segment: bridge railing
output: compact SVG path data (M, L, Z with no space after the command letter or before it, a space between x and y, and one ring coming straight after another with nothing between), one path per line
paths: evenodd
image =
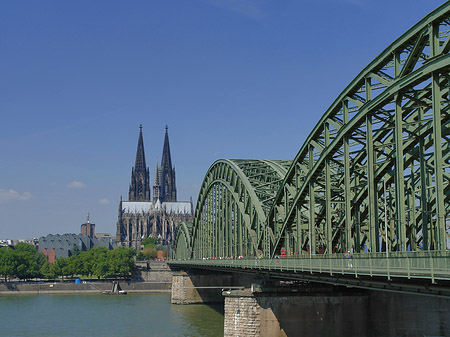
M301 256L302 257L288 256L271 259L265 258L244 258L240 259L222 258L208 258L193 260L171 260L173 264L237 268L284 271L289 272L301 272L352 275L356 277L360 275L374 276L392 278L390 277L433 279L450 279L450 251L430 251L428 252L393 252L387 257L385 253L369 253L353 254L351 257L344 254Z

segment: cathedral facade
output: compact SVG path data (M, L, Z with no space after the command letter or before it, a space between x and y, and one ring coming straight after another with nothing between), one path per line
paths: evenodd
M135 165L132 169L131 180L128 197L128 201L120 200L117 225L116 244L127 247L134 247L139 250L142 239L149 237L157 237L162 244L172 244L175 238L175 233L179 223L193 220L193 206L192 199L188 201L177 201L177 194L175 174L175 170L172 166L167 125L166 129L161 164L156 164L155 176L153 188L153 199L150 192L150 169L146 166L142 128L141 124L139 135Z

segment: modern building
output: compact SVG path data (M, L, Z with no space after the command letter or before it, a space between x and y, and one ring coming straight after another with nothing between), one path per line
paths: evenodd
M50 263L54 263L56 259L61 257L64 258L70 257L74 252L76 245L78 247L78 251L86 251L91 248L100 247L104 247L108 249L112 249L114 248L109 238L98 239L94 237L92 238L82 234L67 234L57 235L50 234L39 239L39 249L47 258Z
M132 169L131 180L129 190L128 201L123 201L121 196L119 205L116 238L116 244L128 247L134 247L138 250L143 239L149 237L159 238L162 244L172 244L175 238L175 233L179 223L186 221L192 221L193 215L193 206L192 199L188 201L177 201L177 195L175 169L172 165L168 132L168 127L166 126L165 136L162 157L160 167L157 162L153 188L153 198L151 198L149 169L146 164L143 137L141 124L139 135L135 165Z
M0 248L5 247L13 247L14 245L13 240L7 239L0 239Z
M20 239L19 242L23 242L34 246L36 249L38 246L38 242L40 241L36 238L30 238L26 239Z

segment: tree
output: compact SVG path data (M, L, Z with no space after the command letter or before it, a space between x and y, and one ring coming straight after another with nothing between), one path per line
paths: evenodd
M135 267L134 257L134 250L131 248L120 247L113 250L108 251L111 275L118 276L126 277L130 275L134 271Z
M154 247L145 247L143 253L147 260L149 260L153 259L157 257L157 249Z
M36 249L33 245L22 242L21 242L14 246L14 249L15 251L26 252L30 253L32 255L37 255L38 254Z
M134 257L135 253L133 248L128 248L120 247L113 250L108 250L103 247L93 248L89 250L67 258L58 258L54 264L51 264L44 258L35 249L34 252L27 247L23 246L17 250L4 248L0 248L0 275L5 276L5 281L8 276L16 275L21 278L29 278L41 275L47 278L52 278L79 275L89 276L94 275L99 278L110 276L128 277L134 271L135 267Z
M142 253L144 252L140 252L136 254L136 260L140 261L141 260L145 260L146 258L144 254Z
M150 237L143 239L141 243L144 247L145 248L149 247L152 248L156 247L158 239L153 237Z
M80 262L81 267L80 274L87 276L89 276L93 275L93 270L94 252L91 248L90 250L81 252L78 257Z
M21 242L15 245L13 250L11 250L14 257L15 263L14 267L15 269L14 273L17 277L21 279L25 279L34 278L40 276L40 270L45 260L42 254L37 251L33 245Z
M66 264L63 268L63 274L66 275L70 275L72 278L75 274L76 275L82 274L82 269L81 260L79 255L74 255L67 258L65 259Z
M75 255L75 256L80 254L80 250L78 246L79 245L74 245L72 250L72 254Z
M56 272L55 264L52 264L47 261L45 261L43 265L41 267L41 275L46 278L49 279L54 279L58 276Z
M40 270L45 261L45 257L36 250L34 246L26 243L20 243L12 248L0 248L0 274L4 276L6 282L8 277L16 276L21 279L35 278L41 275Z
M26 279L38 277L40 274L40 266L38 263L39 260L37 254L33 252L33 253L25 250L21 251L14 250L13 252L16 263L16 269L15 273L18 278L22 279Z
M15 275L15 273L17 266L17 261L11 248L3 247L5 248L0 248L0 274L4 276L5 280L5 282L7 282L7 278Z
M101 277L105 277L109 272L109 264L107 252L109 251L106 248L102 247L97 247L89 250L93 255L92 274L96 276L100 279Z

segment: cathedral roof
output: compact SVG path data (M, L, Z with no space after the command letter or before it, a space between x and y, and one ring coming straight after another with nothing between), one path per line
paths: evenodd
M179 201L181 202L164 202L162 205L163 209L164 207L167 213L186 214L191 214L191 203L189 202L185 202Z
M154 210L154 207L152 202L122 202L122 213L140 213L142 212L146 213L150 211L150 210Z
M122 202L122 213L148 213L152 211L157 210L164 209L166 213L183 214L191 214L191 202L166 202L160 203L159 198L154 205L152 202Z

